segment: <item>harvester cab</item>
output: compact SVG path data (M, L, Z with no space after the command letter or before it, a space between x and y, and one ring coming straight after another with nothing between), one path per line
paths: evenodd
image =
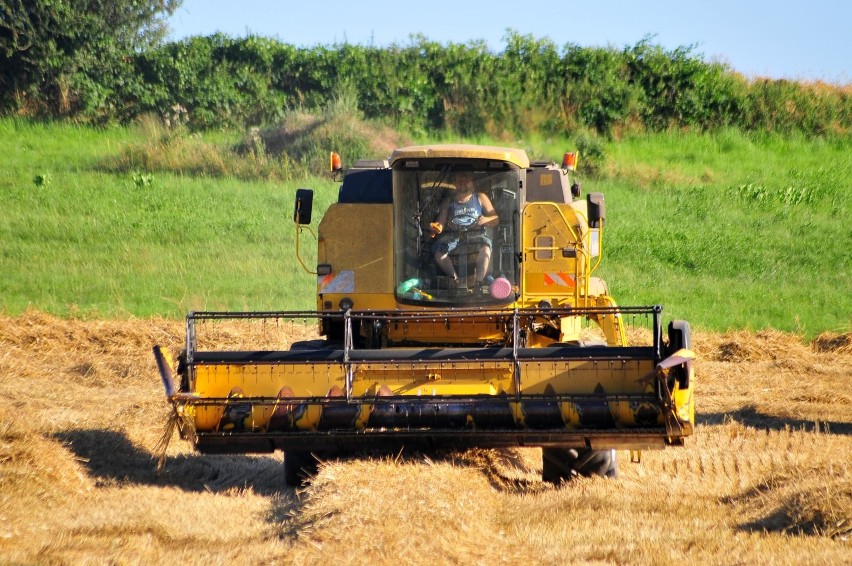
M318 311L344 310L343 306L368 311L431 312L437 309L472 309L615 307L602 280L593 276L601 257L601 239L605 217L603 195L595 192L579 200L579 185L570 183L569 173L576 162L576 154L568 154L564 168L552 162L530 162L522 150L468 146L424 146L397 149L387 162L358 162L344 177L338 202L329 208L319 226L318 259ZM463 335L399 333L397 328L383 328L380 337L367 327L356 329L355 341L397 345L421 343L452 344L509 344L512 338L503 332L478 334L465 329ZM579 341L580 317L556 317L540 335L529 337L537 343ZM590 315L601 323L609 345L626 345L618 312L609 317ZM327 318L322 333L334 340L343 340L342 326ZM310 193L297 194L297 211L312 208ZM358 234L352 232L357 218ZM559 318L558 329L550 328Z
M556 482L576 474L614 475L616 449L640 450L681 444L693 431L694 413L691 340L688 323L674 320L663 336L660 307L618 307L597 271L604 253L605 205L600 192L583 197L572 177L577 155L567 153L561 167L554 162L530 162L523 150L473 145L438 145L399 148L384 161L358 161L344 175L337 202L327 207L317 228L317 269L307 266L299 253L299 233L310 228L313 192L299 189L294 214L299 262L317 277L317 310L310 312L234 313L190 313L187 319L187 347L179 372L180 384L169 395L184 434L203 452L285 452L285 477L295 483L312 463L311 454L330 454L370 447L426 446L483 447L542 446L544 480ZM321 339L264 349L210 350L198 344L199 322L266 322L270 319L316 319ZM648 331L643 345L628 345L626 321L645 321Z

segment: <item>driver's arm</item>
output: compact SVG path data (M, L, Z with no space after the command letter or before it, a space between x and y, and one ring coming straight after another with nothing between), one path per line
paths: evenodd
M488 226L493 225L499 222L499 218L489 197L484 193L478 193L477 195L483 211L483 215L477 219L477 224L481 226Z
M440 206L439 212L434 223L430 227L434 235L442 232L448 221L449 207L449 199L444 199ZM437 228L433 225L436 224L441 227L436 229Z

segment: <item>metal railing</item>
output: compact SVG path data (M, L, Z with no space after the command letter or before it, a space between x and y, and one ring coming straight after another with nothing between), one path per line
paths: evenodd
M661 359L661 306L645 307L614 307L479 309L462 308L422 311L333 311L190 312L186 320L186 361L191 370L200 357L204 363L341 363L346 377L344 390L347 401L352 399L356 368L361 363L389 362L406 365L447 362L462 363L488 361L512 363L513 391L518 398L521 394L522 363L527 360L605 359L609 358L638 359L653 358L655 363ZM283 351L250 349L245 351L236 350L220 351L198 351L197 323L207 321L260 321L271 320L335 320L343 323L343 341L339 348L324 348L320 350ZM357 348L352 324L360 321L413 324L441 324L446 325L474 320L487 320L503 324L507 331L508 343L498 346L391 348L383 350ZM566 316L643 316L651 318L652 344L649 348L599 346L582 348L566 345L538 348L525 347L522 331L537 320L556 320ZM315 355L322 350L323 356Z

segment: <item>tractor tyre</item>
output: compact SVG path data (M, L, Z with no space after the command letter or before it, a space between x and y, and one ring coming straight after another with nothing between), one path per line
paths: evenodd
M302 487L306 485L312 476L316 474L318 467L318 461L310 451L287 450L284 455L284 473L285 485L293 487Z
M542 452L543 459L542 478L544 482L557 484L564 480L569 480L578 475L586 477L598 476L603 477L617 477L617 459L615 450L595 450L583 448L575 449L569 449L557 447L543 447Z

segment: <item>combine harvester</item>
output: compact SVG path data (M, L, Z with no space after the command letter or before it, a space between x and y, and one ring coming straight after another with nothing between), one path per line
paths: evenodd
M154 352L181 435L203 453L260 453L283 449L285 480L292 485L304 481L316 466L316 458L371 448L504 447L543 447L543 480L556 483L575 474L613 476L616 472L616 449L636 451L681 445L694 429L694 389L690 329L685 321L671 321L664 336L660 307L618 307L596 272L603 254L605 215L603 194L591 193L582 200L578 184L570 182L577 155L567 153L561 167L551 162L530 162L523 150L471 145L436 145L399 148L386 161L358 161L344 176L337 203L331 205L320 222L317 235L317 303L316 312L192 312L186 319L186 346L175 369L157 346ZM314 319L323 339L300 342L284 348L229 350L199 348L198 333L203 322L277 324L272 321ZM300 189L295 197L296 253L299 262L299 233L310 228L313 191ZM651 330L647 345L627 345L626 325L638 322ZM332 169L341 171L339 157L332 153Z

